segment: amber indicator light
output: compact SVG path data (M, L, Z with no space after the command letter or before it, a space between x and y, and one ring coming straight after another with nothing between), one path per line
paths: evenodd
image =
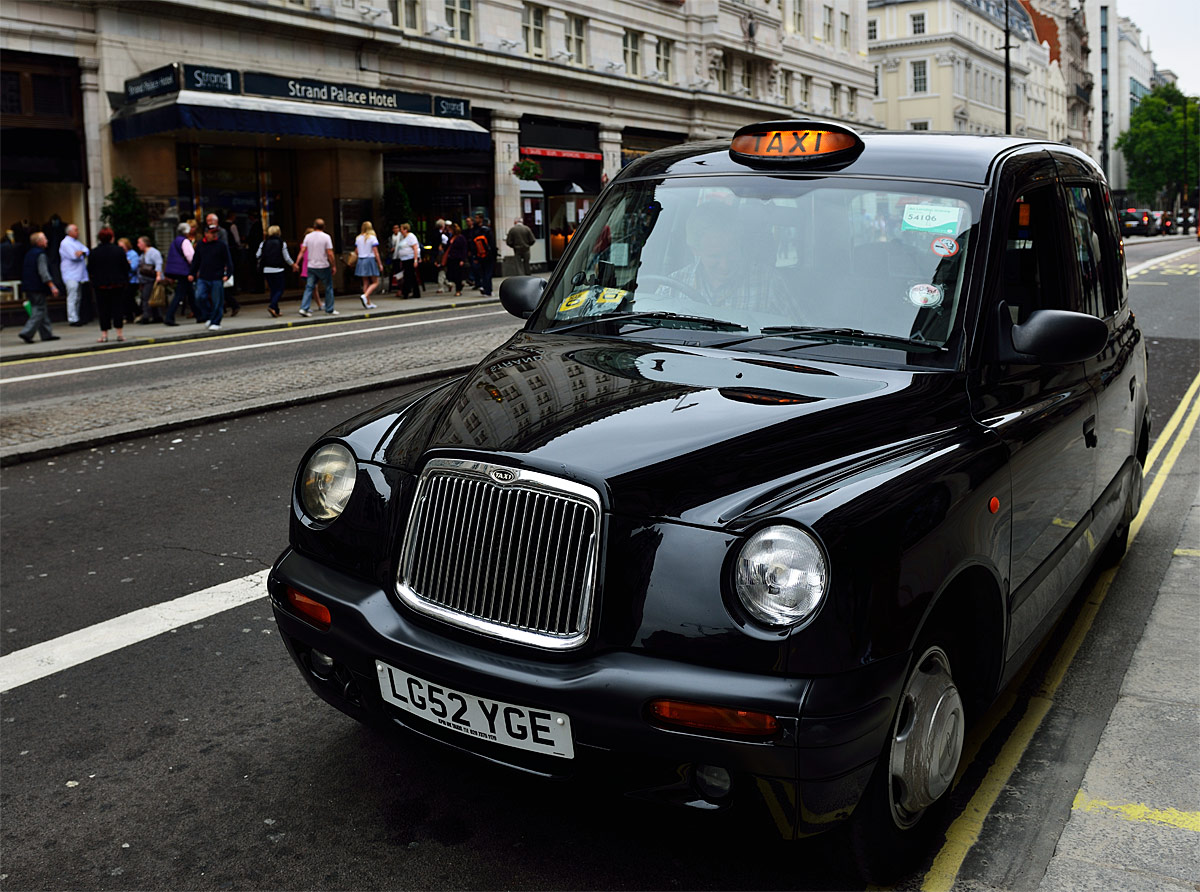
M327 607L315 600L288 586L285 591L288 604L302 618L323 631L329 630L331 624L331 614Z
M756 738L768 738L776 736L779 731L778 721L775 716L763 713L659 698L649 704L651 715L662 724L712 731L736 736Z
M745 156L767 158L802 158L832 154L857 147L858 140L850 134L824 130L769 130L756 133L745 133L734 137L730 151Z

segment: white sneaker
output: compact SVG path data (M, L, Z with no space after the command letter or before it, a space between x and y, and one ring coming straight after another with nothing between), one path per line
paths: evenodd
M340 315L340 311L333 309L325 312L329 315Z
M369 308L372 306L369 302L367 298L364 293L364 295L360 295L360 299L362 303L364 308Z
M366 306L367 309L372 309L377 308L377 305L374 303L367 303Z
M304 309L299 309L298 314L304 317L311 317L312 315L311 311Z
M218 324L213 323L207 326L207 330L212 331L219 331L222 327Z

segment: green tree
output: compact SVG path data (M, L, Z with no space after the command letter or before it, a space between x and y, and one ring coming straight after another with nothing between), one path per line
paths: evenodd
M383 196L384 214L387 228L379 230L390 232L391 225L403 223L413 224L413 211L408 194L400 178L393 178L386 183Z
M136 188L128 178L116 177L113 181L113 189L106 197L100 213L102 222L112 228L117 237L126 237L133 241L139 236L144 235L153 239L153 235L146 206L139 196Z
M1197 188L1198 154L1200 147L1200 101L1195 97L1186 97L1175 85L1165 84L1158 87L1142 99L1131 115L1129 129L1121 134L1114 145L1125 157L1131 191L1144 203L1153 204L1164 190L1182 196L1186 182L1189 196L1194 196Z

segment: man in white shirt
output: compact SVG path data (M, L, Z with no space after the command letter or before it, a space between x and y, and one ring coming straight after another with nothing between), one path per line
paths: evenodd
M400 223L400 236L396 244L394 256L399 260L402 270L402 277L401 298L409 296L410 292L412 297L420 297L419 292L415 262L419 256L420 250L419 240L410 230L410 223Z
M293 265L294 271L298 271L307 256L307 279L299 314L307 317L312 315L310 308L313 293L318 279L323 283L325 296L324 311L330 315L338 315L339 311L334 308L333 273L336 268L336 261L330 236L324 232L325 221L318 217L313 224L313 231L304 238L299 254Z
M81 284L88 281L87 265L88 249L78 238L79 231L77 225L72 223L67 226L65 236L59 246L61 276L67 290L67 315L69 324L75 327L82 326L79 315Z

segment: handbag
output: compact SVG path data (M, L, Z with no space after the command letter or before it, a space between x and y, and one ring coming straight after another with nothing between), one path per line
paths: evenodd
M223 286L226 288L233 288L235 283L234 274L231 273L223 282Z
M344 258L344 263L350 267L355 267L358 257L358 256L356 251L348 251Z
M138 264L137 271L138 277L147 278L152 278L156 276L156 270L154 264L142 262Z
M165 281L157 281L154 286L148 303L151 308L162 308L167 305Z

